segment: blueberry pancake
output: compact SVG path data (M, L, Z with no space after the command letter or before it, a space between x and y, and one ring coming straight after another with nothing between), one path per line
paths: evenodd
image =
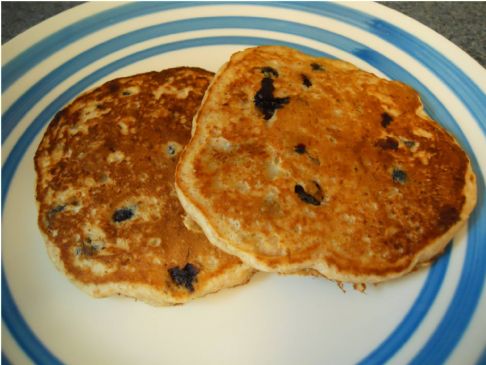
M332 280L359 283L379 282L397 277L429 262L441 253L454 234L467 219L476 202L476 181L468 157L451 135L425 114L418 93L402 82L385 80L343 61L313 57L285 47L266 46L253 48L237 53L218 72L209 87L195 120L193 137L181 156L176 173L176 188L182 205L201 227L213 244L259 270L285 273L300 272L318 273Z
M38 223L45 238L49 255L59 270L81 288L95 297L118 295L133 297L154 305L165 305L181 303L221 289L247 283L254 271L235 257L225 253L209 243L203 233L185 227L190 225L177 198L174 186L175 167L181 150L190 138L192 118L196 111L213 74L202 69L181 67L158 72L151 72L114 80L80 96L56 115L48 127L35 155L37 178L36 196L39 208Z

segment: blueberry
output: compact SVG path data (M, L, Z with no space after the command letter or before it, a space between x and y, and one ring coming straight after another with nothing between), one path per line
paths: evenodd
M375 146L377 146L385 150L397 150L398 148L398 141L393 138L389 137L384 138L386 139L379 139L375 144Z
M306 146L304 144L300 143L295 146L294 147L294 151L299 154L304 154L306 151Z
M116 222L121 222L129 219L133 217L134 213L131 209L127 208L122 208L117 210L116 210L112 217L113 221Z
M317 71L324 71L324 70L323 66L317 63L313 63L311 64L312 70Z
M290 97L279 98L272 96L275 89L273 83L273 79L266 77L261 80L261 87L256 94L254 98L254 103L257 108L260 109L264 116L264 120L269 120L273 115L276 109L279 109L283 107L283 105L289 103Z
M310 80L305 74L301 74L302 79L304 86L308 87L312 86L312 82Z
M65 209L65 205L58 205L48 211L48 217L51 218L58 213L63 211Z
M176 152L176 150L174 146L170 144L167 147L167 152L170 156L174 156Z
M61 212L65 209L65 205L58 205L48 211L46 217L47 218L46 222L47 226L50 226L50 223L57 214Z
M397 168L394 168L392 174L393 181L404 185L407 179L407 175L404 171Z
M308 204L319 206L321 203L322 199L318 199L312 195L306 192L304 188L300 185L296 184L294 188L294 191L302 201ZM320 188L319 184L315 183L318 188L320 193Z
M386 112L383 112L381 116L381 125L385 128L393 121L393 117Z
M194 264L187 263L183 268L179 268L178 266L171 268L168 271L171 278L177 286L183 286L191 292L195 291L194 290L193 284L197 279L197 275L199 272L198 268L193 265Z

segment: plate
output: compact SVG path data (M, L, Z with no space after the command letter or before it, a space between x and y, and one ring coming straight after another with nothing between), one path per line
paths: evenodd
M2 47L2 215L3 222L2 273L2 360L13 363L64 364L195 364L374 364L387 362L393 364L465 364L486 363L486 295L484 289L486 262L486 206L484 202L484 173L486 169L486 71L457 47L436 33L415 21L381 5L369 3L219 3L153 2L113 3L86 3L35 26ZM420 92L428 113L454 134L470 156L478 178L479 202L467 226L459 232L445 253L433 266L389 283L370 287L362 294L345 285L344 293L332 282L315 278L258 273L248 285L211 295L183 306L156 308L124 298L93 299L78 290L56 270L49 260L36 221L33 156L44 129L54 114L79 93L116 77L181 65L197 66L216 71L232 53L246 47L262 44L288 45L312 54L344 59L382 76L406 82Z

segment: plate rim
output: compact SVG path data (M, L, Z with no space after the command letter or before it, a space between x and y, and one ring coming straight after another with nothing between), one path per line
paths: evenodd
M2 269L2 282L5 276L3 270L3 266ZM475 122L479 124L477 125L480 125L480 121L475 119ZM3 215L3 200L2 202L2 217ZM2 182L2 194L3 192L3 180ZM267 6L271 6L272 5L266 4L263 5ZM482 171L481 169L480 169L479 170L480 175ZM484 284L481 289L483 290L484 288ZM2 318L3 316L3 308L2 310ZM2 297L2 304L3 302L3 295ZM403 17L403 14L399 13L397 14L401 14ZM4 90L2 88L2 94ZM2 166L2 171L3 169L3 164ZM237 5L239 4L241 3L237 3ZM192 5L188 5L186 6L190 6ZM2 291L3 293L3 289L2 287ZM254 4L249 4L252 5ZM205 3L204 5L206 5ZM469 55L468 57L470 57ZM3 66L2 67L3 69ZM3 194L2 195L3 197Z

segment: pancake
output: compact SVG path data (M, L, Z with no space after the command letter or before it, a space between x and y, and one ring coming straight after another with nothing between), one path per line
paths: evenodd
M48 254L58 269L79 287L95 297L121 295L135 298L154 305L165 305L181 303L226 288L246 283L255 271L235 257L225 253L209 243L202 232L185 228L188 220L177 198L174 186L175 168L181 150L190 138L192 118L196 111L213 74L202 69L182 67L116 79L80 96L56 115L48 127L35 155L37 178L36 196L39 208L38 223L46 242Z
M181 204L200 226L213 244L259 270L286 273L316 273L340 282L373 283L399 277L439 256L453 236L468 218L476 202L476 181L468 156L449 133L426 115L418 93L402 82L383 79L343 61L314 57L286 47L262 46L237 53L216 73L193 123L194 133L177 166L176 187Z

